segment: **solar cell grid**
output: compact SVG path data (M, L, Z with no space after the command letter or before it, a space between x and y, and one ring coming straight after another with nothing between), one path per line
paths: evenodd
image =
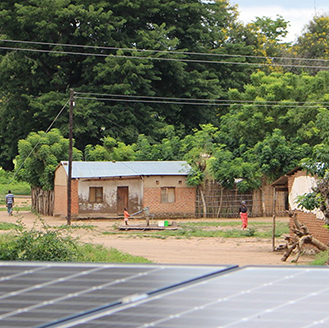
M329 324L329 317L326 307L327 303L323 303L321 307L308 305L320 296L324 296L322 300L329 300L329 288L326 284L329 278L329 270L324 269L264 267L251 267L233 271L179 288L141 300L133 304L111 309L80 320L57 326L62 328L67 327L90 328L103 327L131 327L140 328L144 327L171 328L229 327L240 328L270 327L291 328L310 327ZM239 286L234 291L220 288L227 284ZM303 293L304 277L307 282L312 282ZM318 275L323 279L317 279ZM295 278L299 283L295 283Z
M70 264L40 263L36 264L22 263L10 266L5 262L0 262L0 270L3 274L0 280L0 324L1 328L10 327L43 327L62 319L81 315L97 309L116 305L122 302L133 302L139 294L144 295L169 288L173 285L180 284L225 270L228 266L221 266L213 267L209 266L197 267L146 265L130 265Z

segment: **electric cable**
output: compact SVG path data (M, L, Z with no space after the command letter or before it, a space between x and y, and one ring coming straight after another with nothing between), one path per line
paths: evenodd
M224 102L226 103L230 103L234 104L238 103L249 104L260 104L260 105L265 103L271 105L279 105L286 104L284 105L290 104L294 105L303 102L301 101L289 101L285 100L281 101L256 100L240 100L218 99L206 99L190 98L166 97L150 96L132 95L128 95L96 93L81 92L75 91L74 94L77 95L82 95L82 97L74 96L78 99L88 98L84 96L97 96L94 98L100 99L104 98L97 98L102 96L109 97L141 99L162 100L174 100L181 101L185 100L190 101L215 103L219 105ZM312 101L311 103L319 104L329 104L329 102L316 102ZM121 101L118 98L117 101Z
M167 53L176 54L208 56L228 57L239 58L239 57L246 58L271 59L271 60L276 59L283 60L316 61L329 62L329 60L325 59L305 58L298 57L296 58L292 57L264 56L251 55L231 54L225 54L207 53L186 51L182 50L183 51L173 50L161 50L149 49L131 48L119 47L101 46L81 45L77 44L55 43L35 41L17 40L8 40L4 39L0 41L1 42L19 43L26 44L32 44L52 46L72 47L81 48L88 48L97 50L101 49L106 50L115 50L130 51L147 52L160 53L169 54Z
M81 99L101 101L125 102L130 103L143 103L166 104L188 105L207 106L231 106L236 105L240 106L249 105L261 107L275 106L286 107L296 107L296 103L287 104L283 103L270 104L259 102L261 103L253 102L255 103L245 102L247 103L242 102L236 103L232 102L228 103L218 103L214 102L214 103L209 102L205 103L197 102L187 102L159 100L152 100L134 99L112 98L108 98L86 97L75 97L75 99ZM305 104L298 104L298 108L317 108L323 104L321 102L317 105L310 105L303 103Z
M117 58L134 59L138 59L159 61L163 61L184 62L191 63L214 64L225 64L238 65L257 66L261 67L261 66L284 67L305 68L328 69L329 66L314 66L304 65L284 64L262 63L237 62L220 61L185 59L170 58L156 57L142 57L138 56L118 55L112 55L96 53L86 53L76 52L60 51L46 50L36 49L22 48L4 47L0 47L0 49L7 50L24 51L33 52L37 52L53 54L81 55L82 56L107 57Z

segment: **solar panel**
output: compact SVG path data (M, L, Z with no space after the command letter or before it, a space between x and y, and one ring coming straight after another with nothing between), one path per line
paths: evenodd
M329 270L325 268L287 267L247 267L239 269L226 271L220 275L210 277L173 289L150 295L146 298L96 313L54 326L54 327L103 328L107 327L126 328L136 327L181 328L213 328L217 327L252 328L262 328L329 327L329 321L328 305L329 301Z
M78 264L56 263L0 262L0 327L49 327L67 318L71 318L118 306L136 301L195 280L207 277L232 268L232 266L188 266L135 264L131 265L109 264Z

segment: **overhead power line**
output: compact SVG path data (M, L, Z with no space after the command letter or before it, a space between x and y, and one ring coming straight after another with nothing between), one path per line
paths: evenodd
M329 62L329 60L325 59L305 58L286 57L270 56L272 57L266 56L249 55L237 54L223 54L210 52L210 53L195 52L180 50L182 51L174 50L167 50L145 49L135 48L121 47L99 46L83 45L75 44L57 43L43 42L35 41L13 40L0 40L0 42L18 43L27 44L40 45L55 46L68 47L83 48L99 50L113 50L132 51L145 52L162 53L166 54L171 53L171 54L188 55L209 56L220 57L243 58L254 58L272 60L281 60L304 61Z
M149 99L140 99L144 97L133 99L135 98L124 99L126 98L112 98L90 97L75 97L75 99L81 99L99 101L121 102L134 103L142 103L165 104L187 105L208 106L228 106L239 105L237 106L250 105L260 107L276 106L285 107L291 107L296 106L300 108L305 108L303 107L312 108L317 108L322 105L326 106L326 103L329 107L329 103L322 102L316 103L303 103L295 102L269 103L265 101L261 102L253 101L255 102L243 101L238 101L236 102L232 100L225 100L210 102L212 101L204 101L198 100L197 102L187 101L174 101L166 100L166 98L156 99L151 100Z
M274 62L274 57L257 57L257 58L267 60L271 62L259 62L255 63L240 61L207 60L196 59L176 58L170 58L158 57L146 56L126 55L108 54L102 53L80 52L57 50L50 50L30 48L8 47L0 46L0 49L5 50L17 51L36 52L52 54L57 55L78 55L83 56L106 57L120 58L131 59L137 59L159 61L183 62L192 63L212 64L233 65L240 65L264 67L268 66L277 67L309 68L324 69L328 69L329 66L307 65L298 64L280 63ZM230 59L237 59L246 58L249 56L237 55L233 55L231 56L226 56ZM156 50L143 50L150 52L156 52ZM188 53L197 55L199 53ZM275 57L276 58L281 60L281 57ZM185 53L176 52L180 54L184 54ZM325 60L319 60L321 61L328 62ZM204 54L202 55L212 55L210 54ZM119 49L126 49L124 48L116 48Z
M74 94L77 95L81 95L81 97L75 95L75 98L79 99L83 99L91 96L95 96L95 98L104 99L99 97L107 97L126 98L130 99L131 98L135 100L145 99L145 100L149 99L154 100L173 100L182 101L187 100L185 101L206 102L220 104L225 102L226 103L237 104L235 103L250 104L261 104L274 105L289 104L294 105L302 103L306 102L299 101L290 101L286 100L280 101L256 100L240 100L218 99L207 99L195 98L173 97L146 96L136 95L109 94L103 93L95 93L81 92L75 91ZM321 104L329 104L329 102L318 102L310 101L306 103Z

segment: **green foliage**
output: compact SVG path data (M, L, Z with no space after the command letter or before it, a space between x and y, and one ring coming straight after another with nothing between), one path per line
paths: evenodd
M289 22L285 21L283 17L278 14L275 20L274 20L269 17L258 17L253 21L246 26L246 39L249 44L253 44L255 48L255 52L260 56L268 57L265 62L270 65L273 64L277 65L278 64L273 57L279 57L284 56L288 48L289 50L289 44L284 43L282 42L285 36L287 35ZM273 71L277 70L284 71L280 66L276 66L275 65L262 68L266 71Z
M196 187L202 184L204 180L205 176L204 172L200 171L200 169L193 167L190 168L187 178L187 183L189 186Z
M313 192L302 194L304 195L297 196L297 203L298 207L307 209L308 210L314 210L315 208L319 208L323 201L321 194L318 193L314 191Z
M83 0L29 0L17 3L5 0L0 5L1 18L0 27L3 39L37 41L51 43L45 47L39 44L30 45L15 43L15 47L32 47L42 52L0 50L0 93L2 98L0 104L1 123L0 131L3 141L0 146L0 165L6 169L13 169L12 161L17 154L17 141L26 138L31 131L45 130L58 114L68 98L68 89L88 93L152 97L162 97L196 99L216 99L224 94L229 87L241 87L244 81L248 81L253 67L242 65L228 64L224 66L197 62L185 62L176 59L198 60L200 56L189 56L185 52L251 55L254 49L245 42L244 27L239 23L237 9L227 1L204 2L200 1L174 2L169 0L159 1L150 0L113 2L98 0L92 2ZM76 99L74 110L74 135L79 149L84 149L88 145L96 146L99 140L109 136L128 144L136 143L139 134L145 134L155 140L158 130L168 125L174 125L186 134L200 124L217 121L217 114L212 106L194 105L192 110L190 104L166 102L151 103L138 101L122 102L116 96L112 101L100 96L93 99ZM68 117L61 114L56 123L64 137L68 134ZM67 54L63 52L80 52L71 45L97 46L88 50L89 56Z
M139 256L133 256L119 251L113 248L109 249L101 245L83 244L76 239L70 237L67 233L71 227L63 227L55 229L48 226L42 219L38 219L38 222L41 223L41 228L37 229L35 225L32 229L28 229L19 219L15 224L0 225L0 229L6 230L11 229L15 229L15 233L0 234L0 260L11 261L45 261L68 262L103 262L126 263L151 263L151 261ZM79 229L86 229L80 226Z
M302 157L309 154L310 150L308 145L299 145L296 143L288 142L280 129L274 129L272 135L265 137L263 141L258 142L255 146L252 151L254 154L255 158L258 162L262 173L273 180L285 174L298 165Z
M295 54L299 57L306 58L316 58L329 59L329 53L328 49L329 43L328 37L329 29L329 16L326 14L314 16L312 20L306 26L302 35L298 39L295 45L292 47L291 52Z
M260 181L261 175L258 169L257 162L255 163L245 161L242 157L234 157L233 153L223 148L218 150L210 160L209 159L210 170L217 181L219 181L223 186L228 188L232 188L236 185L238 189L242 192L254 189L260 186Z
M328 257L328 251L324 251L326 252L321 252L315 255L315 259L310 263L310 265L315 266L322 266L327 265Z
M16 229L17 226L15 225L17 224L5 222L0 222L0 230L11 230Z
M33 228L29 230L18 220L15 235L7 236L8 240L3 240L0 244L0 259L8 261L61 261L66 262L75 260L77 250L76 245L73 239L67 236L65 236L59 231L54 231L49 229L46 224L42 221L44 229L40 230Z
M99 145L94 146L90 145L86 146L84 154L87 161L133 161L135 158L135 145L126 145L122 142L117 142L114 138L106 137L103 141L103 146Z
M15 173L1 169L0 170L0 197L5 195L6 194L8 190L10 190L14 191L16 195L29 195L31 194L31 190L30 185L26 182L21 181L17 181L17 179L15 175Z
M86 243L84 244L79 244L78 248L79 250L77 261L80 262L99 262L122 263L151 263L153 262L141 256L133 256L127 253L122 252L114 248L107 248L102 245L95 245Z
M42 131L37 133L31 132L26 139L20 140L18 146L19 150L19 154L17 157L17 176L23 181L27 182L33 187L38 187L47 190L53 190L54 174L56 168L60 161L68 160L68 140L63 137L58 129L53 129L46 133ZM80 160L82 156L81 152L74 147L72 156L73 160Z

